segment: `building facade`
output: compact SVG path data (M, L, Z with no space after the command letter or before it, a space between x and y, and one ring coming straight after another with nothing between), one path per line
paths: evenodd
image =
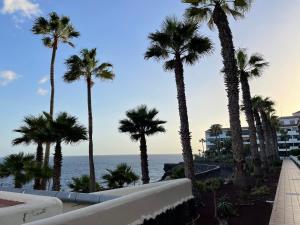
M299 133L300 127L299 129L300 123L300 110L299 112L294 113L290 116L279 117L280 126L280 130L286 131L286 136L284 137L281 132L277 132L278 145L279 149L279 153L282 157L287 152L293 149L300 149L300 137ZM229 128L222 128L221 133L216 136L209 131L208 129L205 133L206 145L206 149L209 150L215 147L215 142L224 142L231 139L231 133ZM242 136L244 145L250 145L249 132L248 127L242 127Z

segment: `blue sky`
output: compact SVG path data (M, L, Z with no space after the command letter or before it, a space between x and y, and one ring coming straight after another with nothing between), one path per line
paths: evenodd
M0 18L1 23L0 62L0 156L19 151L34 152L35 146L28 146L11 147L11 141L16 135L11 131L20 126L24 116L31 114L35 115L49 108L49 81L42 78L49 77L49 67L51 51L43 46L39 37L30 33L33 19L39 15L45 16L52 11L69 16L75 27L82 33L74 42L77 48L73 49L67 46L59 46L56 64L56 88L55 111L66 111L77 116L83 124L87 124L86 87L83 81L67 85L61 80L65 70L64 61L68 56L78 53L81 48L97 48L99 60L112 62L117 78L111 82L97 81L93 89L94 128L95 154L138 154L138 143L132 143L127 135L118 133L118 121L124 117L125 111L141 104L146 104L150 107L155 107L160 111L159 118L169 121L166 125L167 133L148 138L149 153L157 154L172 153L181 153L178 132L179 126L174 75L163 71L161 63L154 61L144 61L143 55L148 45L147 35L159 28L164 18L169 15L182 16L186 6L178 0L124 1L114 1L78 0L73 2L65 0L56 1L52 0L35 1L29 0L0 0L1 9ZM263 54L270 64L263 77L252 82L252 93L269 96L276 101L279 116L288 115L300 109L299 89L300 81L300 68L299 64L300 52L299 40L300 40L299 19L300 1L296 0L289 4L284 4L279 0L274 0L271 5L269 1L256 1L245 19L237 21L230 20L236 47L247 48L250 53L258 52ZM186 87L193 148L195 153L200 146L198 140L204 136L204 132L212 123L219 123L228 127L227 100L222 77L220 73L221 63L219 42L216 31L210 31L205 24L201 26L200 33L211 38L214 43L214 53L200 60L198 64L192 67L185 67ZM77 145L64 147L64 155L87 155L87 142Z

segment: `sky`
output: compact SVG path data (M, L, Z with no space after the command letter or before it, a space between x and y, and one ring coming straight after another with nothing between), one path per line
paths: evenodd
M93 88L94 140L95 155L123 154L139 154L139 144L130 140L129 136L118 132L118 121L123 119L127 110L142 104L157 108L159 118L167 121L165 133L149 137L147 141L149 154L180 154L179 123L174 74L163 70L161 62L151 60L145 61L143 56L149 44L147 37L149 33L159 29L165 17L175 15L182 18L186 5L177 0L153 0L149 1L133 0L128 1L92 0L78 0L74 1L62 0L0 0L1 41L0 48L0 156L21 151L35 152L35 145L13 147L10 142L18 135L12 131L20 126L24 117L28 115L37 115L43 111L49 111L50 85L48 81L51 50L42 46L41 37L31 33L32 21L38 16L44 16L53 11L70 17L73 24L82 35L74 41L76 48L60 45L57 53L55 77L56 81L55 112L65 111L78 117L82 124L87 125L86 87L83 80L70 84L63 83L62 77L66 69L64 62L70 55L76 54L83 48L97 48L99 61L113 63L116 76L114 81L97 81ZM251 81L252 93L271 97L275 102L278 116L288 115L300 110L300 62L300 18L299 20L300 0L294 0L284 5L282 0L261 0L256 0L244 19L236 21L229 19L236 48L247 48L249 53L262 53L270 65L261 78ZM209 37L214 44L214 53L201 59L195 66L185 66L186 95L192 139L192 146L195 154L201 146L198 141L211 124L218 123L228 127L227 99L221 72L222 64L217 30L210 31L204 23L199 29L199 33ZM81 143L70 146L63 146L63 155L88 155L88 143ZM246 125L244 116L241 115L242 125Z

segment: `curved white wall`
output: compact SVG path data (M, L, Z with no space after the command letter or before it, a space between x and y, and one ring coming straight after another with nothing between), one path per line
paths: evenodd
M154 218L158 215L167 210L185 202L193 198L190 181L187 179L180 179L178 180L163 182L137 187L109 191L109 195L117 194L122 197L76 210L49 218L26 224L27 225L132 225L141 224L144 219ZM128 195L121 196L126 193Z
M40 220L48 217L52 217L61 213L63 208L62 203L59 199L51 197L38 196L26 194L6 192L0 191L0 199L2 199L14 201L23 202L23 204L8 207L0 208L0 225L19 225L37 220Z

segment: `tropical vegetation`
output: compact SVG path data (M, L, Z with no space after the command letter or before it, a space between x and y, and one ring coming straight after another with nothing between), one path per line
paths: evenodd
M119 131L123 133L129 133L131 140L140 142L140 152L141 164L142 178L143 184L147 184L150 181L148 165L148 160L147 147L146 136L149 136L165 132L165 129L163 125L167 121L163 121L156 117L159 112L154 108L149 110L146 105L142 105L134 109L130 110L126 112L126 119L120 120L120 124Z
M135 183L139 180L139 176L134 172L130 166L125 163L120 163L122 164L118 164L114 170L109 169L105 170L108 172L102 176L102 178L110 189L121 188L125 186L123 185L129 185L133 183Z
M90 193L90 177L87 175L83 175L79 177L72 177L72 181L68 184L68 186L71 190L72 192L89 193ZM96 183L96 191L101 191L103 189L99 183L97 181Z
M172 71L175 73L175 77L177 92L178 107L180 120L180 134L185 170L185 176L191 180L193 185L194 195L197 191L195 185L195 176L192 150L191 143L191 136L189 124L186 100L184 76L184 71L183 64L191 65L195 64L199 59L199 58L212 52L212 42L206 37L198 34L198 25L191 21L181 21L174 17L167 17L162 25L161 30L151 33L148 37L150 41L150 46L145 54L145 59L149 59L151 58L164 61L164 69L168 71Z
M100 63L97 59L97 54L96 47L90 50L86 49L82 49L79 55L74 55L66 60L66 64L68 69L64 76L64 81L70 83L79 80L82 78L86 81L87 89L88 116L88 130L89 152L89 156L90 178L90 192L95 191L96 187L95 168L94 164L93 133L93 125L92 102L92 87L94 84L94 79L109 80L113 80L115 76L112 70L112 64L108 63Z

